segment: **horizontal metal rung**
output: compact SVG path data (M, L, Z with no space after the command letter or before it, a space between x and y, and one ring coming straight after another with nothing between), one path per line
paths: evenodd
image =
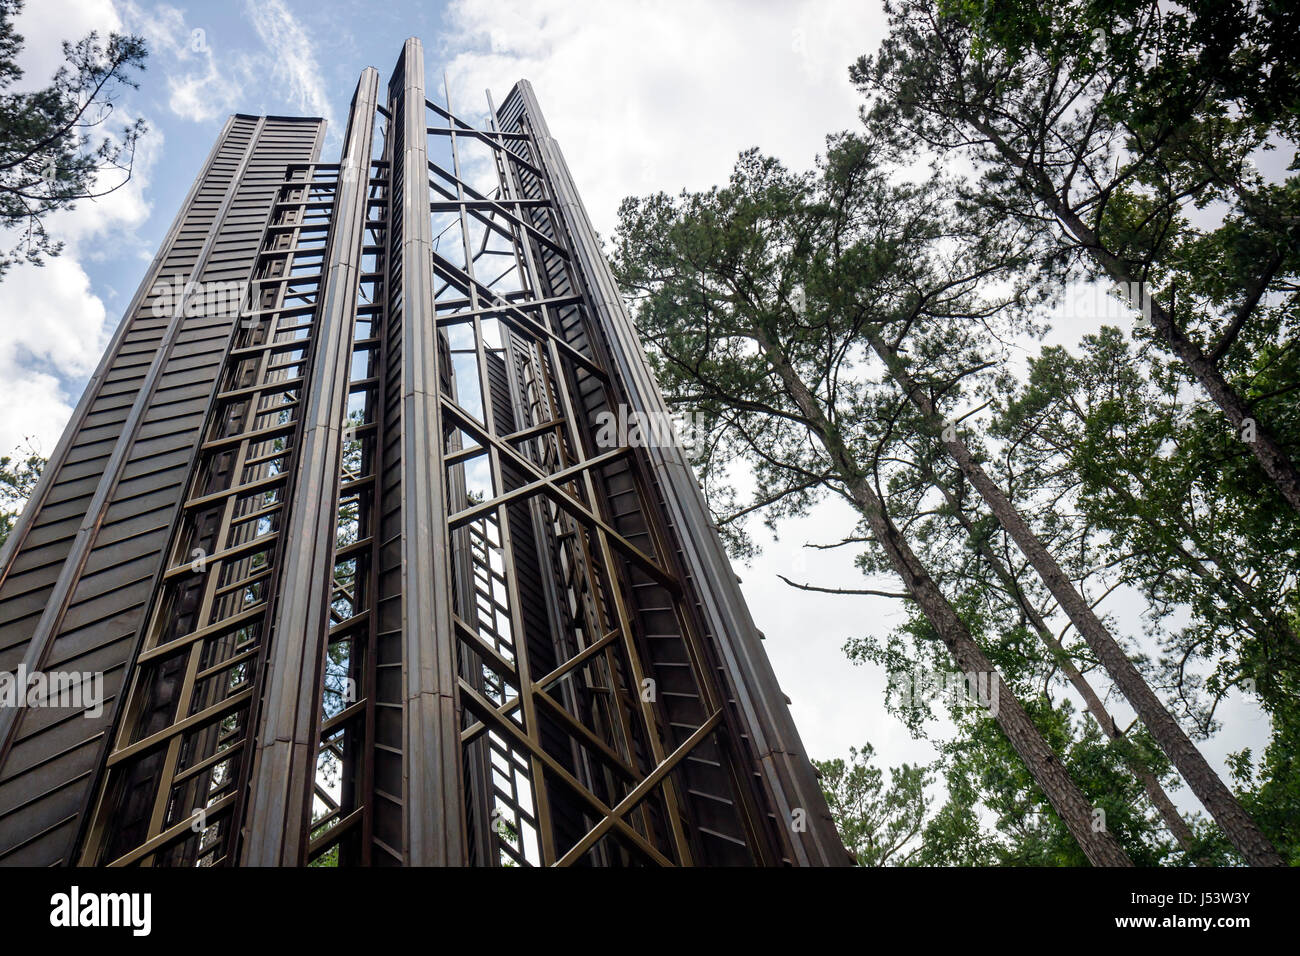
M211 440L200 446L203 452L236 445L244 441L257 442L287 434L295 430L298 424L297 420L258 430Z
M747 844L742 840L703 826L697 826L697 831L710 835L739 847L747 848Z
M194 727L203 725L219 718L248 702L252 696L253 688L247 688L231 697L171 725L142 740L114 752L108 758L106 766L110 767L159 747L174 737L185 732Z
M692 795L728 806L735 806L734 801L718 795L695 789L688 789L687 792Z
M172 655L196 642L232 631L260 617L265 608L265 603L260 603L228 618L205 626L188 634L154 646L141 653L137 661L137 666L159 658Z

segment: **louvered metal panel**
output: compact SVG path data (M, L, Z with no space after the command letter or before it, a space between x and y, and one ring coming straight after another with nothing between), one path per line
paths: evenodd
M230 282L239 291L246 285L273 196L288 164L310 161L320 148L324 124L317 120L236 116L229 120L147 274L6 549L0 591L0 670L102 672L107 700L97 720L60 708L7 709L0 718L0 863L46 864L67 861L105 754L105 743L169 538L171 528L240 304L206 309L202 291L192 305L176 302L175 290Z

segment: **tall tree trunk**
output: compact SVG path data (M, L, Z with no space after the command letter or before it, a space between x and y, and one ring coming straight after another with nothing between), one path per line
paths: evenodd
M1246 403L1219 370L1217 361L1197 345L1174 320L1172 315L1144 289L1145 305L1149 305L1152 326L1232 424L1240 438L1248 418L1253 423L1254 437L1246 442L1266 475L1293 509L1300 513L1300 473L1272 431L1253 418ZM975 116L966 116L967 120L990 140L1006 162L1025 173L1034 184L1032 188L1036 196L1112 280L1131 290L1139 281L1130 266L1104 246L1099 237L1056 189L1046 171L1032 160L1018 155L995 128Z
M1117 841L1104 827L1094 827L1094 808L1080 790L987 657L982 652L959 617L888 516L881 501L795 369L760 330L754 335L829 457L832 464L910 594L927 617L962 673L985 674L1000 683L999 700L994 718L1090 862L1099 866L1132 866L1132 862Z
M1300 473L1272 431L1253 417L1247 404L1222 374L1216 361L1209 356L1177 324L1170 313L1143 286L1144 310L1149 307L1151 324L1232 424L1238 435L1251 450L1264 472L1293 509L1300 513ZM1099 239L1072 210L1059 203L1060 208L1054 210L1065 227L1079 239L1092 257L1114 281L1132 290L1138 282L1131 269L1102 245ZM1253 439L1244 438L1247 420L1252 423Z
M1123 742L1125 737L1097 693L1063 647L1034 605L1023 592L1011 571L976 530L947 485L932 474L931 481L941 492L977 550L1023 612L1060 668L1082 699L1104 734L1112 741ZM1150 801L1182 849L1193 859L1198 858L1194 833L1178 811L1154 774L1126 750L1120 750L1127 765L1141 783Z
M1030 563L1152 735L1249 865L1280 866L1285 862L1148 685L1146 681L1028 524L979 464L954 429L947 429L926 392L913 380L902 358L873 331L866 337L891 374L940 439L946 450Z

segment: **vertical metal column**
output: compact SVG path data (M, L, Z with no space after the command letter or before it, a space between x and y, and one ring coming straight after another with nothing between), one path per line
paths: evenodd
M362 73L354 96L337 184L309 378L290 511L282 533L292 545L284 553L262 694L242 861L249 865L299 865L305 862L308 817L317 751L322 668L328 640L328 610L331 598L340 459L352 348L352 332L360 268L362 233L366 217L371 148L379 78L373 67Z
M442 419L439 402L440 366L432 284L432 242L429 198L423 47L417 38L408 39L389 88L395 139L391 216L400 216L400 255L401 453L401 540L404 667L406 788L404 793L406 860L407 865L460 865L465 855L461 801L459 727L455 646L451 612L450 538L447 521Z

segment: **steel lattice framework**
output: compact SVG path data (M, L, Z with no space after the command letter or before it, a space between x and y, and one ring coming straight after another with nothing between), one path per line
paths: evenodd
M840 865L844 852L690 468L678 445L599 442L597 425L607 413L668 415L569 174L526 81L479 127L425 97L422 46L408 39L386 91L372 68L360 77L339 164L316 163L323 122L235 116L221 138L4 552L0 595L0 667L101 669L111 693L99 722L53 707L0 723L0 862L120 865ZM249 289L230 316L195 301L217 259ZM151 296L179 256L184 293L172 316L149 323ZM119 378L146 369L112 435L94 431ZM166 408L168 386L203 412L181 417ZM158 340L130 347L137 325ZM203 329L203 349L181 347Z

